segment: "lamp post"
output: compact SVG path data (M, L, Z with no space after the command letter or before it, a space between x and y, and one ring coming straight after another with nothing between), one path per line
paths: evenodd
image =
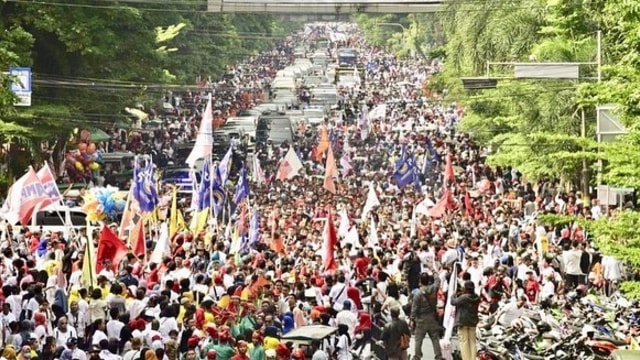
M398 27L402 29L401 38L401 40L404 44L405 33L406 29L402 24L398 23L397 23L378 22L374 23L375 26L389 26Z

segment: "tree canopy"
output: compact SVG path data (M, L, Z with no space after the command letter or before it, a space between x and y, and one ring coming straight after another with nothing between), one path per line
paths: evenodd
M111 127L116 121L124 119L123 109L137 104L156 103L166 85L194 85L198 76L203 78L220 76L229 64L256 54L295 29L296 24L283 22L265 14L218 14L206 13L206 1L180 0L166 3L155 2L81 1L71 3L7 1L0 3L0 23L4 30L0 35L0 66L6 71L13 66L32 67L34 83L31 108L13 107L14 97L8 90L10 79L5 73L0 76L0 141L13 143L12 151L22 151L28 165L30 158L38 162L39 152L36 148L42 140L49 140L50 145L62 150L72 130L79 127ZM25 163L12 161L11 167L17 172L24 169Z

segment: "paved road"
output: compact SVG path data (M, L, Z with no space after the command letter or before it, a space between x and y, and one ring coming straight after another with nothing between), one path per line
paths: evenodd
M422 360L434 360L434 353L430 338L427 336L423 342L422 350L423 354ZM411 360L413 355L414 343L414 337L412 337L409 350L409 359ZM457 338L453 338L452 343L453 349L457 349Z

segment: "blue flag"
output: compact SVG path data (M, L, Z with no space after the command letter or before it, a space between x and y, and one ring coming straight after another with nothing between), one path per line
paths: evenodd
M232 163L232 159L233 149L232 145L230 145L225 155L218 165L218 176L220 180L221 185L224 186L228 179L230 174Z
M135 157L134 164L133 195L139 205L142 212L153 212L157 206L158 202L155 174L155 168L150 158L146 157L141 158Z
M198 203L197 210L201 211L211 206L211 199L212 177L211 164L209 159L206 159L201 173L201 180L198 191Z
M412 154L408 155L405 154L404 158L399 159L401 160L396 165L396 170L394 174L394 178L397 186L401 189L408 185L412 183L416 184L416 167L413 155Z
M247 246L251 247L258 242L259 238L259 218L258 211L254 209L250 220L249 229L249 240Z
M219 174L218 167L216 167L212 174L214 174L211 187L213 203L212 206L214 213L217 216L221 212L222 208L225 203L226 199L226 194L223 186L222 186L220 177L218 176Z
M240 174L238 182L236 186L236 189L234 197L234 204L240 204L242 200L244 200L249 194L249 184L247 178L247 173L246 168L243 164Z

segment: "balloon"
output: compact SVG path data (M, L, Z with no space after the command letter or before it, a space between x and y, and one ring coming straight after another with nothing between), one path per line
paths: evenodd
M82 163L83 162L77 161L76 160L75 167L78 171L83 171L84 169L84 167Z
M78 151L79 149L81 153L82 153L86 152L87 148L87 144L85 143L80 143L78 146Z
M69 152L69 153L66 154L65 159L67 163L74 164L76 160L73 154Z
M89 166L90 170L95 171L99 170L100 169L100 165L98 163L94 162L92 162Z
M96 147L95 143L90 143L87 148L87 150L86 150L88 154L92 154L95 153L96 149Z
M126 205L126 201L122 199L120 199L115 201L115 210L119 212L123 211L124 210Z

